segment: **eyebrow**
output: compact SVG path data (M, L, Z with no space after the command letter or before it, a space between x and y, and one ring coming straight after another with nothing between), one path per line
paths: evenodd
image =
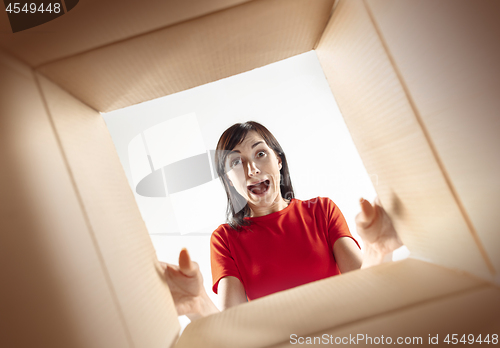
M263 141L259 141L255 143L251 146L252 149L256 147L258 145L262 143L263 143ZM232 150L228 155L228 156L235 152L240 153L240 151L238 150Z

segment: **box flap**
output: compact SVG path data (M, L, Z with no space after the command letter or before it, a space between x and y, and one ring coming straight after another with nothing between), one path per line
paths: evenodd
M121 315L134 347L162 347L169 346L176 340L180 327L172 298L158 262L155 251L127 180L107 128L101 115L82 103L54 84L43 77L39 77L40 83L50 116L75 187L76 192L89 227L89 232L95 242L102 264L103 271L109 279L110 287L115 297Z
M376 177L375 188L384 206L389 213L404 243L411 252L411 256L449 267L464 270L491 280L494 274L489 259L480 241L471 229L460 203L461 198L456 192L433 141L433 135L428 132L419 115L418 109L412 101L412 91L407 88L384 44L363 1L341 1L338 6L317 48L319 59L347 125L370 177ZM451 134L446 137L452 147L456 140ZM489 183L497 186L494 181Z
M422 125L431 141L461 212L463 219L496 273L500 273L500 237L499 228L494 218L497 214L496 198L500 196L500 157L497 152L500 147L500 46L500 3L496 1L483 1L472 4L468 1L405 2L387 0L381 1L366 1L370 12L401 79L405 85Z
M186 327L175 348L192 347L265 347L289 340L292 333L302 336L351 323L413 305L419 305L427 301L485 286L485 282L441 267L416 260L408 259L402 261L384 264L366 269L354 271L311 283L261 298L229 309L221 313L197 320Z
M102 112L106 112L167 95L263 66L313 49L325 26L330 15L334 0L269 0L265 1L251 1L238 6L124 41L41 66L38 70L88 105Z
M147 33L162 28L247 2L248 0L172 0L150 1L119 0L81 0L71 11L56 19L39 26L13 34L5 11L0 16L0 47L33 67L52 61L104 46L119 41Z
M293 336L285 342L266 348L290 347L290 343L307 342L308 338L313 342L325 344L353 344L369 347L392 344L417 346L443 346L456 344L477 347L483 347L494 342L498 342L493 335L498 339L498 329L500 325L500 290L492 286L485 286L444 297L440 297L412 306L408 306L360 321L335 328L316 332L299 339L298 336Z
M0 272L2 279L0 290L0 308L1 346L9 347L131 347L128 330L121 317L119 307L103 266L99 251L91 234L63 155L33 73L28 67L0 53L0 213Z

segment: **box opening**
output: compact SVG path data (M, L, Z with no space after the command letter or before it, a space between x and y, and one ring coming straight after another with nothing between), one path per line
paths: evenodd
M378 183L377 173L367 173L349 133L314 50L254 70L141 104L103 114L143 218L160 260L175 264L181 247L187 247L192 257L200 264L207 291L217 304L217 297L211 290L209 239L212 232L221 224L225 223L226 195L214 168L214 152L218 139L225 129L235 123L253 120L261 123L273 133L285 150L297 199L306 200L319 196L331 198L341 209L355 238L362 243L356 232L354 218L359 211L358 200L361 196L372 201L377 196L374 188ZM394 259L404 259L409 253L405 247L395 253Z

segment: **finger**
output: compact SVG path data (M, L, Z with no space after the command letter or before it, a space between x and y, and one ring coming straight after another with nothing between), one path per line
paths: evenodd
M187 249L183 248L180 253L179 258L179 266L181 273L182 273L187 276L191 277L195 275L196 273L196 269L195 265L191 260L188 252Z
M371 203L367 200L366 200L362 198L360 199L361 213L359 214L359 218L360 222L368 223L368 224L372 222L374 218L375 214L375 210Z

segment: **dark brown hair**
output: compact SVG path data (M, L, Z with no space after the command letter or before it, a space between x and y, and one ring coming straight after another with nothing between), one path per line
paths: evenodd
M227 205L226 216L227 222L234 230L240 230L242 226L246 226L250 225L250 221L243 219L250 215L250 209L245 199L238 193L234 187L230 185L225 170L225 163L228 155L238 144L242 143L246 136L250 131L254 131L262 137L266 143L281 159L282 163L282 167L280 171L280 189L281 195L285 200L294 198L294 193L290 177L289 169L284 151L276 139L269 130L259 123L252 121L241 123L237 123L230 127L223 133L218 142L215 155L215 164L217 173L224 187L227 197Z

